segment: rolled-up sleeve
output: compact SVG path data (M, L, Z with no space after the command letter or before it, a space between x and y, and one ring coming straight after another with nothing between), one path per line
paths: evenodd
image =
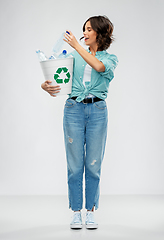
M100 60L104 65L105 66L105 70L104 72L100 72L101 75L109 80L109 83L114 77L114 71L118 64L118 59L116 55L112 54L108 55L107 57L105 56Z

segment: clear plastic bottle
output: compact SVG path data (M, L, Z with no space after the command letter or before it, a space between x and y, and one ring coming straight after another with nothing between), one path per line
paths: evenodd
M64 35L66 33L62 33L62 34L58 40L56 42L53 47L53 52L56 54L58 54L61 50L64 44L64 39L63 41Z
M65 58L67 53L67 51L65 50L61 51L63 52L57 57L60 58Z
M51 60L58 58L57 57L53 55L52 55L48 58Z
M38 50L36 52L38 56L39 60L40 61L44 61L48 60L48 59L42 51Z
M63 39L64 39L64 36L65 32L63 32L60 37L56 42L53 47L53 51L55 55L58 55L59 51L60 53L65 43ZM66 33L70 34L67 30Z

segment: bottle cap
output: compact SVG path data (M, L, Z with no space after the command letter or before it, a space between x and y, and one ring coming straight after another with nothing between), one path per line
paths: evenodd
M62 53L64 54L62 55L64 55L68 54L67 53L66 49L65 51L64 49Z

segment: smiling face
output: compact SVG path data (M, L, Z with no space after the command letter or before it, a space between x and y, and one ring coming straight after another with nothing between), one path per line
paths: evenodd
M86 21L85 27L85 31L83 32L85 41L85 44L88 46L97 46L97 42L96 39L97 35L96 31L93 30L91 26L90 21L88 21L87 23Z

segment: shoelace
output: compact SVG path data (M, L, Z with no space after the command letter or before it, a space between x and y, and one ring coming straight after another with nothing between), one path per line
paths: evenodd
M93 223L95 223L94 218L94 214L91 212L87 212L86 217L86 222Z
M76 223L80 223L81 221L81 213L74 213L73 218L73 222Z

